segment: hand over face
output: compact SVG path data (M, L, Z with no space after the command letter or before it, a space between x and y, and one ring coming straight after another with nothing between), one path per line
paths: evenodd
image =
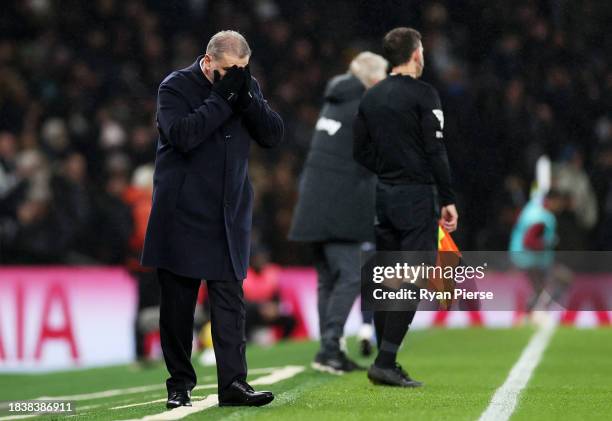
M214 78L212 90L228 102L230 106L234 107L237 103L239 94L244 84L245 78L245 73L243 69L235 65L226 71L225 75L222 78L220 74L216 69L214 72Z
M249 66L248 64L242 69L244 74L244 82L240 91L237 103L236 110L239 111L243 111L248 108L252 101L252 95L251 91L252 87L252 79Z

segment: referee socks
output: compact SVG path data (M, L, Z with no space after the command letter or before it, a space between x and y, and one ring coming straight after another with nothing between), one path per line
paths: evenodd
M397 352L399 348L399 344L395 344L385 340L383 340L379 348L379 352L375 360L374 364L379 367L384 368L391 368L395 367Z

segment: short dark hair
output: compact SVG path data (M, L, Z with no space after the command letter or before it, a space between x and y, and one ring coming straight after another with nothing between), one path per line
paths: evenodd
M383 55L389 62L392 68L408 61L413 53L418 47L421 40L421 35L416 29L405 27L398 27L390 31L384 36L383 43Z

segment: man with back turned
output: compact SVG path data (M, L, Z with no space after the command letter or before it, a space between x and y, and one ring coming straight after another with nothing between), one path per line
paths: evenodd
M438 221L450 232L456 229L458 220L447 154L443 139L444 118L438 93L432 86L417 79L422 75L424 64L423 50L420 33L414 29L401 27L392 30L385 35L383 42L383 56L390 62L391 74L367 92L362 99L354 125L354 159L379 176L376 191L376 247L378 251L410 251L425 252L430 261L423 263L434 264L437 245ZM405 387L419 387L421 383L411 379L396 361L396 355L416 311L374 311L374 321L379 348L375 362L368 371L368 377L373 383Z
M299 199L295 209L289 239L312 243L318 279L317 298L320 333L320 348L311 366L316 370L336 374L341 374L361 369L341 348L341 339L347 319L360 289L359 257L363 244L373 242L374 194L376 180L373 174L355 162L352 156L353 133L352 124L363 93L385 77L388 63L382 57L370 52L362 52L351 61L348 72L331 79L325 92L325 102L318 120L301 178Z
M171 73L160 85L157 106L157 123L159 135L155 166L153 200L142 258L142 265L156 267L161 289L160 322L161 347L170 377L166 382L168 393L167 407L190 406L190 393L196 383L196 374L190 360L193 336L194 311L201 279L206 279L211 309L212 336L217 362L219 405L224 406L262 406L273 400L272 392L257 392L246 382L247 372L245 353L245 307L242 286L248 264L253 201L253 192L248 176L248 161L250 145L254 142L265 148L279 145L283 135L283 122L267 103L256 80L251 76L248 65L251 51L244 37L235 31L223 31L214 35L207 45L206 54L197 58L191 66Z

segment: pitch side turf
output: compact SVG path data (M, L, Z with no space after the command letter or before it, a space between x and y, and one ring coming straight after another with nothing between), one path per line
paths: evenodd
M198 387L193 393L194 407L185 412L165 411L164 368L161 364L145 370L125 366L40 375L0 375L0 401L20 400L44 397L63 397L76 403L77 414L70 419L113 420L142 419L194 419L313 420L372 419L447 420L477 420L489 405L493 395L506 381L510 372L534 335L534 328L515 329L436 329L410 332L400 355L400 361L413 377L426 383L422 389L407 390L371 386L363 372L340 376L314 372L309 366L317 345L311 342L282 343L270 348L250 347L248 358L251 371L249 381L274 392L277 398L268 407L239 409L217 407L214 369L197 365L199 380ZM612 412L612 329L583 330L556 328L524 390L520 393L511 420L610 419ZM63 416L47 416L30 419L67 419ZM0 420L11 416L3 409ZM366 366L371 360L357 359ZM356 350L354 343L349 343L349 349Z

